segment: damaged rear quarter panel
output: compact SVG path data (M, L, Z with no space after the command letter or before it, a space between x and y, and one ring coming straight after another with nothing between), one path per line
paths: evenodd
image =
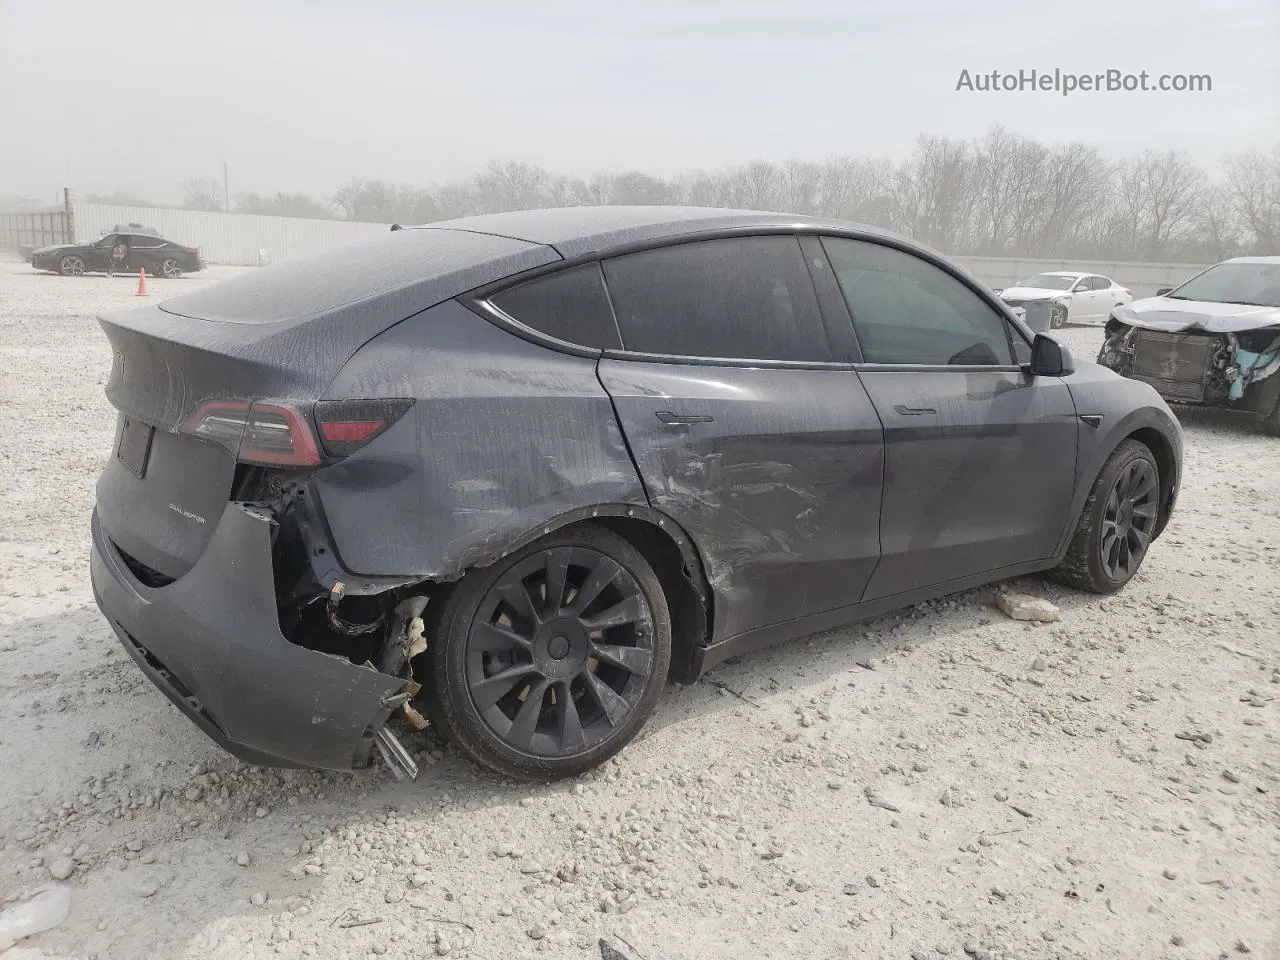
M370 342L347 364L326 391L325 399L411 397L417 400L410 413L356 455L317 473L313 481L342 563L354 573L452 579L471 566L491 563L523 538L571 511L603 504L647 505L642 485L629 456L608 397L596 377L596 359L557 353L502 330L451 300L403 322Z

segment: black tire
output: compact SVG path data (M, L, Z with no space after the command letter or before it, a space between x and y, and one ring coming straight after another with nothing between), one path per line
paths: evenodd
M73 255L69 255L61 258L59 262L59 273L64 276L82 276L88 271L84 261L81 257Z
M1149 448L1137 441L1129 439L1121 443L1108 459L1095 481L1081 513L1077 527L1061 565L1052 571L1050 577L1066 585L1099 594L1110 594L1119 591L1131 580L1145 559L1153 534L1159 523L1160 501L1159 467ZM1143 491L1141 503L1137 506L1131 501L1118 518L1114 515L1112 498L1121 485L1139 474L1145 484L1153 480L1155 488ZM1122 572L1107 561L1117 552L1123 553L1127 546L1130 560L1127 571ZM1142 544L1140 553L1134 558L1137 543Z
M1062 327L1066 324L1068 316L1068 311L1066 307L1059 305L1055 305L1051 308L1050 329L1057 329Z
M598 527L576 526L549 535L491 567L473 570L428 607L427 675L419 698L436 731L477 763L501 775L522 780L551 780L579 775L613 757L635 737L653 711L665 684L671 656L671 628L668 604L659 579L642 554L620 535ZM607 610L616 620L622 609L638 611L634 619L597 629L589 624ZM560 568L559 581L564 584L554 605L545 586L537 597L538 583L549 583ZM539 706L528 715L524 707L536 693ZM579 617L572 612L582 597L590 595ZM515 614L527 599L530 616Z
M165 258L160 265L159 272L162 277L169 279L176 279L181 277L183 272L181 262L174 258Z

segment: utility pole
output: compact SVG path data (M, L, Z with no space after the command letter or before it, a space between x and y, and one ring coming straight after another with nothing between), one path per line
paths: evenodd
M224 159L224 211L230 214L229 193L229 187L228 166L226 161Z

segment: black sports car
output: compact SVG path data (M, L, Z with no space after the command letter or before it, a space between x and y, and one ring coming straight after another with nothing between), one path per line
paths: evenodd
M1127 584L1168 521L1182 474L1179 423L1152 388L1071 356L1053 338L1033 335L980 282L931 251L888 233L844 223L748 212L628 207L516 212L396 230L370 242L260 271L100 321L116 355L106 394L120 412L114 452L97 486L91 567L97 603L141 669L206 733L247 762L342 769L366 763L375 745L402 776L417 770L387 720L433 725L477 761L511 777L552 778L584 772L619 751L645 723L669 676L686 684L732 655L977 585L1038 570L1103 594Z
M111 232L91 243L67 244L39 248L32 253L31 262L36 269L60 273L65 276L77 276L92 272L135 272L144 268L150 275L172 278L204 269L205 264L198 250L143 232L131 233ZM113 252L123 245L123 257L113 257Z

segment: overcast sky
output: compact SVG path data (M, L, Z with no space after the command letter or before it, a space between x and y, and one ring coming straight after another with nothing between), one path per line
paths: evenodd
M1280 139L1280 0L1075 0L1071 2L900 0L494 0L473 4L402 0L212 0L204 4L149 0L0 0L0 193L52 199L65 184L80 193L130 190L159 199L175 199L191 177L220 178L226 160L233 192L288 190L327 195L351 177L383 178L422 186L468 175L492 158L527 160L571 175L628 168L663 174L759 159L823 159L836 153L901 158L921 132L972 138L997 122L1042 140L1088 139L1115 157L1150 147L1187 149L1202 161ZM1088 73L1109 70L1211 74L1210 93L957 93L960 72L1032 70Z

